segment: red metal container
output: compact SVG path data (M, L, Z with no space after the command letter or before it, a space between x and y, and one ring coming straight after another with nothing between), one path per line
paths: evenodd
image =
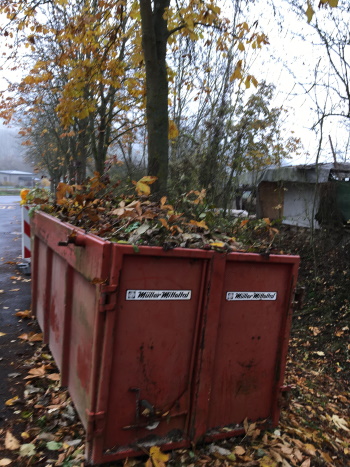
M33 248L33 309L62 374L62 384L68 386L72 398L87 433L87 459L96 464L141 454L152 445L160 445L164 450L189 446L200 439L227 437L240 433L244 419L252 421L266 419L274 426L279 420L279 398L283 381L289 333L292 300L299 261L299 257L237 253L223 254L210 251L179 249L167 251L157 247L140 247L136 252L132 246L113 244L75 228L43 213L36 213L32 222Z

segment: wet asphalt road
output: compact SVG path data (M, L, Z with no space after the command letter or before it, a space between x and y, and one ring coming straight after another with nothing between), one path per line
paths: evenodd
M18 311L23 311L29 309L31 304L30 277L17 273L16 264L21 262L21 209L19 204L20 196L0 196L0 427L5 426L14 411L6 406L5 401L17 395L21 396L23 389L23 377L19 373L24 371L19 369L20 365L32 352L30 345L17 338L23 333L37 330L32 327L28 327L27 322L22 321L14 315Z

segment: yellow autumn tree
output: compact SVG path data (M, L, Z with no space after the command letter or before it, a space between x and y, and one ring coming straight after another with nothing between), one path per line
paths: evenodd
M243 61L238 57L247 46L255 48L268 41L265 35L251 32L247 23L243 23L233 37L230 22L221 12L219 0L132 0L78 0L71 2L64 0L12 1L0 0L0 12L7 16L8 23L2 30L12 51L20 43L29 54L30 67L22 81L12 88L14 95L11 99L4 95L1 106L3 118L10 119L16 108L29 115L41 114L50 93L54 96L49 102L55 102L53 109L60 123L59 138L70 138L68 160L73 160L74 166L80 173L78 179L84 176L87 155L94 159L96 169L102 172L108 148L117 138L122 138L143 123L142 117L147 121L148 171L149 175L158 177L155 190L161 194L167 191L169 138L176 137L177 129L173 122L169 122L169 43L173 46L180 37L190 41L202 41L204 47L209 44L210 30L221 31L216 37L216 49L224 54L233 43L237 50L236 67L231 79L244 81L247 87L255 83L255 78L245 74Z

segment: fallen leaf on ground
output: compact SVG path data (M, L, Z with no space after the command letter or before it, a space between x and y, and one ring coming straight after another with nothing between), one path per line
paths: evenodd
M245 430L246 436L252 436L254 434L256 427L256 423L251 423L250 425L247 418L246 418L243 423L244 428Z
M20 339L25 340L31 342L39 342L43 340L43 334L41 333L36 333L30 332L29 334L25 333L17 337Z
M48 374L46 377L51 380L54 381L60 381L61 377L60 378L60 374L56 373L51 373L53 374Z
M244 455L246 451L245 450L242 446L235 446L234 451L235 454L239 456L240 456Z
M46 443L47 450L48 449L52 451L56 451L62 448L62 443L60 443L53 441L49 441L51 442Z
M7 458L4 458L0 459L0 465L1 467L9 465L12 463L12 460Z
M161 452L160 448L156 446L152 446L150 449L150 457L147 461L145 465L147 467L165 467L166 463L169 459L169 455Z
M23 444L20 448L20 456L25 457L30 457L35 455L36 453L35 445L31 443L27 443L29 444Z
M46 366L44 365L40 366L42 367L33 368L28 372L29 374L29 376L25 377L25 379L29 379L35 377L42 377L46 375Z
M337 427L346 431L349 432L350 430L346 421L338 416L333 414L332 419L334 423Z
M5 336L6 334L7 333L0 332L0 336Z
M19 398L20 397L16 396L6 401L5 404L7 406L13 406L14 404Z
M19 449L20 445L19 441L14 437L10 431L8 431L6 432L5 441L5 448L11 450L15 450Z
M267 456L264 456L263 458L259 460L259 463L260 467L277 467L278 464L274 460Z
M15 312L15 316L19 316L17 317L28 319L32 318L32 314L30 310L23 310L25 311L20 311L16 313Z
M308 459L307 459L302 463L300 467L310 467L311 465L311 461L309 457Z

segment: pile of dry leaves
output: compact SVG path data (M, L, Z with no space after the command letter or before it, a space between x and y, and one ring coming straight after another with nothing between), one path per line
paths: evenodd
M253 220L240 218L225 220L219 210L207 206L205 199L205 190L199 191L193 190L185 194L174 204L170 204L165 196L158 200L151 200L151 185L157 177L146 176L134 184L133 193L118 192L118 184L110 185L109 180L96 174L93 178L89 179L81 186L59 183L54 200L45 189L22 190L23 203L32 204L62 220L112 242L131 244L136 247L141 245L158 246L168 249L179 247L185 248L216 249L223 251L241 251L270 252L276 235L278 231L268 219Z

